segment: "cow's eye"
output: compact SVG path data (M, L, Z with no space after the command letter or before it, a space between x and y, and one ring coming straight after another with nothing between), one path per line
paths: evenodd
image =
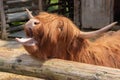
M39 24L41 22L34 22L35 25Z

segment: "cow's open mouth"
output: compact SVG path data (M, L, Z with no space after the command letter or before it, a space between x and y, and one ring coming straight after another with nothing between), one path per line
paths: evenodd
M33 37L33 33L31 28L29 28L29 35L25 38L16 38L16 42L17 41L22 44L24 45L31 46L35 45L37 42Z
M28 9L26 9L27 12L30 20L25 24L26 27L24 28L28 28L25 30L29 30L25 32L29 32L25 34L27 34L27 37L25 38L16 38L16 42L17 41L22 44L25 45L29 46L34 45L38 42L34 39L33 34L33 30L32 30L35 26L39 24L41 22L39 20L34 18L34 17Z

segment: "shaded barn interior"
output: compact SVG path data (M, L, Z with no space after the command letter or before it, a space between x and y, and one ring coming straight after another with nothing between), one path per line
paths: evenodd
M71 18L73 21L74 11L73 9L74 7L73 1L75 0L57 0L55 1L57 2L52 2L56 0L54 0L46 0L45 3L44 7L45 5L44 10L45 11L53 13L57 13L62 15L66 15L64 16Z
M120 21L120 0L114 0L114 21Z

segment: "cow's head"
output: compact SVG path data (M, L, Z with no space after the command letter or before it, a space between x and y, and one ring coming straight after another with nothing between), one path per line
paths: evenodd
M117 23L117 22L112 23L109 25L99 30L90 32L85 32L81 31L75 26L71 20L65 17L57 15L58 14L52 14L44 12L41 13L37 16L33 17L29 10L27 10L30 20L26 23L24 29L25 27L25 33L26 31L27 38L16 38L16 40L22 44L27 46L31 46L35 45L41 48L42 49L47 50L47 49L52 52L52 51L57 52L57 51L61 51L61 53L64 53L64 50L73 49L73 46L76 50L78 46L82 46L81 42L85 39L93 37L102 33L106 31L111 28L111 27ZM69 46L72 45L72 47Z

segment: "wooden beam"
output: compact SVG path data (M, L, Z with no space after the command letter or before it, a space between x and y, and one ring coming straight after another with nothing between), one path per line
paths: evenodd
M26 2L33 1L31 0L6 0L6 3L8 4L15 3L13 4L17 3Z
M7 23L12 23L10 22L18 21L27 20L28 18L26 10L25 12L18 12L10 14L6 14L7 19Z
M6 11L5 9L5 13L13 13L25 11L26 7L28 9L32 9L32 7L30 6L27 6L23 7L17 8L19 7L17 7L9 9L9 7Z
M39 11L41 11L39 12L44 11L44 6L43 8L44 2L44 0L39 0L38 3Z
M80 4L80 0L74 0L74 23L78 26L80 26L81 22L80 24L80 20L81 12L80 14L81 9Z
M7 39L6 26L6 20L5 16L4 7L3 8L4 4L3 6L3 0L0 0L0 11L1 15L0 13L1 19L1 31L2 33L1 38L3 39Z
M24 76L10 73L0 72L0 80L44 80L46 79L42 79L28 76Z
M81 63L70 61L63 60L57 59L53 59L45 61L40 61L33 59L30 55L23 53L21 52L23 51L14 50L8 51L4 50L6 51L0 51L0 71L5 71L14 73L19 74L30 76L32 76L46 79L55 80L120 80L120 70L118 69L111 68L98 66L87 64Z

